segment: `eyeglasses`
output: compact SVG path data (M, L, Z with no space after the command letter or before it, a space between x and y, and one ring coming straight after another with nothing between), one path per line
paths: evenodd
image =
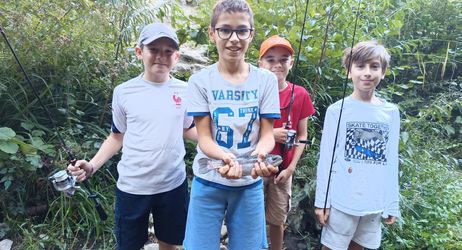
M236 29L222 28L216 28L215 30L217 31L218 37L224 40L226 40L230 39L233 33L236 33L238 39L240 40L244 40L248 39L253 31L253 29L249 28Z

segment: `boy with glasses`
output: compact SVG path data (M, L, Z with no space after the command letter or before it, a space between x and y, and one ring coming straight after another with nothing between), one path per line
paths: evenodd
M276 143L275 147L271 153L283 156L283 162L278 175L266 178L264 182L265 198L266 221L269 225L270 240L271 250L281 250L283 245L284 226L291 204L291 198L292 176L295 171L298 162L304 150L304 144L296 145L299 140L307 140L307 129L308 117L312 115L315 111L311 100L306 89L301 86L296 85L286 80L288 74L294 63L293 56L294 51L289 41L276 35L264 41L260 46L259 67L269 70L277 76L278 82L281 118L274 121L274 127L273 131ZM296 135L288 135L288 131L294 131ZM293 136L292 141L287 141L289 136Z
M266 247L266 237L264 222L263 182L260 176L268 176L277 172L277 168L263 163L264 157L274 148L273 119L280 118L279 101L276 85L276 77L270 72L253 66L245 62L245 54L253 37L253 14L248 4L242 0L222 0L215 5L209 31L210 38L216 45L219 57L218 62L191 76L189 80L190 100L187 113L193 116L198 132L198 152L193 163L194 177L191 189L191 200L188 213L186 233L184 244L186 250L220 249L220 230L224 219L227 226L229 239L228 250L258 250ZM234 158L245 155L258 155L260 161L254 165L251 176L242 176L244 170ZM199 163L201 158L220 159L225 165L217 170L207 170L207 165Z

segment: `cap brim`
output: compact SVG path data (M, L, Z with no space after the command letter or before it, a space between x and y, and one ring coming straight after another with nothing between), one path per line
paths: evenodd
M282 44L275 44L267 48L263 51L260 54L259 59L260 59L266 54L269 49L276 47L282 47L288 50L292 56L294 53L294 52L293 48L290 47L286 45Z
M161 38L165 38L163 37L170 39L173 43L174 44L175 44L176 49L179 49L179 45L177 41L169 36L167 35L158 35L160 36L155 36L145 40L141 43L144 45L147 45Z

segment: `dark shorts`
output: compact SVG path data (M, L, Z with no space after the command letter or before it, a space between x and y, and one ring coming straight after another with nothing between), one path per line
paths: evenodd
M115 230L117 242L117 249L124 250L138 249L142 248L148 239L148 230L149 214L153 213L154 228L157 239L168 244L175 245L182 245L184 237L185 231L187 212L189 201L188 186L186 178L185 181L178 187L170 191L153 195L137 195L126 193L116 188L115 225Z

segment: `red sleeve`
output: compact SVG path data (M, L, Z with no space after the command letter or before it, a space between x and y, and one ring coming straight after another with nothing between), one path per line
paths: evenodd
M301 111L300 115L300 119L303 119L312 115L316 112L315 111L313 104L309 95L306 89L302 87L300 87L300 93L302 97Z

